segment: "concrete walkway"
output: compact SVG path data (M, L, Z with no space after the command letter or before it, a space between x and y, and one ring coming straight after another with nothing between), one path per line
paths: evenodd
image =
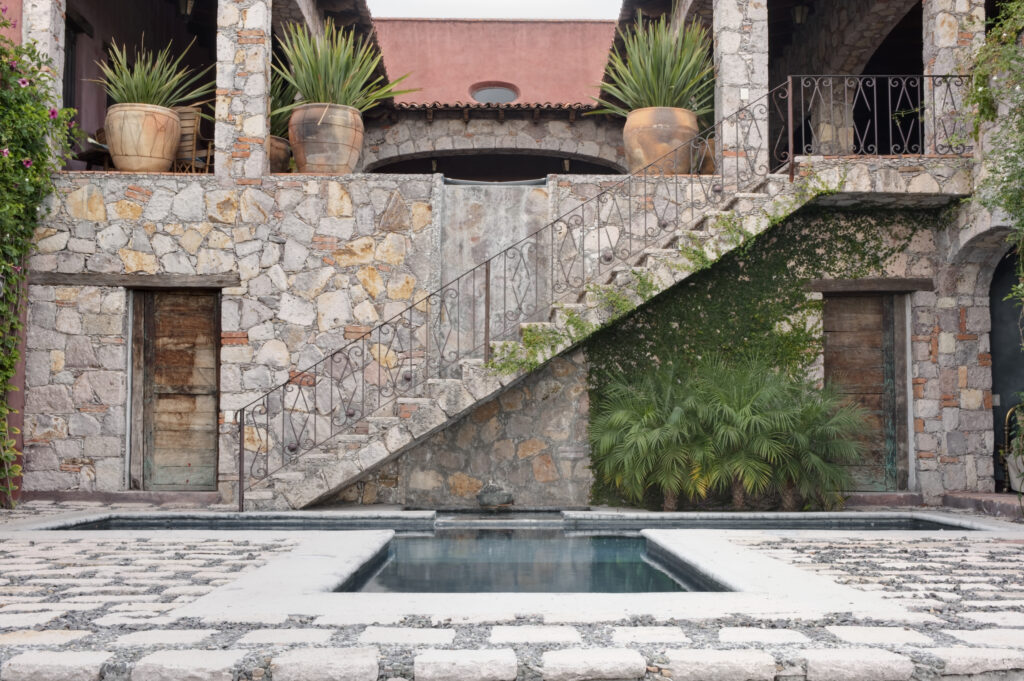
M1024 525L987 521L988 531L896 532L846 531L721 531L657 530L663 541L704 547L693 559L719 564L739 575L748 562L745 593L660 595L628 595L617 612L603 595L573 595L532 610L528 596L511 596L518 606L505 608L502 595L475 595L471 610L448 609L407 594L376 601L358 599L379 594L332 594L329 587L307 602L296 596L325 568L305 553L310 545L335 558L357 553L360 539L382 533L255 531L58 531L25 529L42 521L87 513L92 506L32 503L0 516L0 681L210 679L413 681L649 679L829 681L939 679L1024 679ZM805 582L807 608L773 582L784 578L757 572L775 563ZM859 594L848 611L816 594L823 583L835 594ZM256 583L266 591L247 591Z

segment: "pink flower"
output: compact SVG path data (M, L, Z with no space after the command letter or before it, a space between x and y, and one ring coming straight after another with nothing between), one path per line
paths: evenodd
M24 78L21 78L17 81L20 87L27 87L30 83L28 79Z
M49 108L49 117L52 121L52 119L56 119L58 117L58 113L57 109L53 108Z
M9 148L4 148L0 151L0 155L1 153L3 157L9 157L10 153Z
M7 5L0 7L0 13L5 14L7 13Z
M17 60L12 60L8 63L12 69L16 70L18 66L18 64Z
M20 273L22 270L23 269L22 266L14 265L16 266L12 266L12 268L16 273Z
M30 158L26 158L21 161L22 165L26 168L28 168L32 167L33 163L31 159Z

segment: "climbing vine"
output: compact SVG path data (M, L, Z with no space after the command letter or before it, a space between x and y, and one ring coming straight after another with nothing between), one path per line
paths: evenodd
M34 44L18 45L0 34L0 504L12 505L16 479L20 474L14 437L17 433L7 424L11 411L5 398L14 390L13 380L18 360L19 316L26 261L46 198L54 191L52 177L68 153L74 132L73 110L60 107L55 95L52 63L39 52ZM0 28L17 28L4 9L0 19Z
M639 380L654 364L669 360L677 367L693 366L702 358L715 354L728 360L756 354L792 376L803 376L821 353L821 299L807 290L808 281L817 278L856 278L881 275L888 261L906 250L915 233L941 222L936 211L838 211L807 207L729 253L649 303L620 324L600 330L585 345L590 365L591 405L600 403L608 375L619 374ZM594 489L595 500L614 501L616 493L597 484Z
M1009 239L1018 255L1024 255L1024 0L1004 0L998 4L999 14L988 28L984 43L973 60L973 85L965 100L973 119L973 131L977 139L990 135L984 144L986 173L976 190L984 207L1005 212L1011 224ZM1015 300L1024 303L1024 258L1018 258L1018 281L1010 294Z

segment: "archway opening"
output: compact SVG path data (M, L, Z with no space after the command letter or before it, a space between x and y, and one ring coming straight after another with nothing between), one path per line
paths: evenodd
M1021 308L1018 300L1006 299L1017 279L1018 256L1012 250L996 265L990 289L990 300L991 326L990 337L992 364L993 424L994 430L994 471L997 491L1006 488L1006 472L1000 456L1000 451L1006 441L1005 422L1007 411L1024 400L1024 351L1022 347Z

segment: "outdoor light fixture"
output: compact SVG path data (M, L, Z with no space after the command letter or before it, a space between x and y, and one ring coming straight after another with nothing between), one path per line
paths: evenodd
M791 8L792 17L795 25L801 25L806 22L809 12L809 7L803 3L799 3Z
M186 16L190 16L193 11L195 6L196 0L179 0L179 11L181 15Z

